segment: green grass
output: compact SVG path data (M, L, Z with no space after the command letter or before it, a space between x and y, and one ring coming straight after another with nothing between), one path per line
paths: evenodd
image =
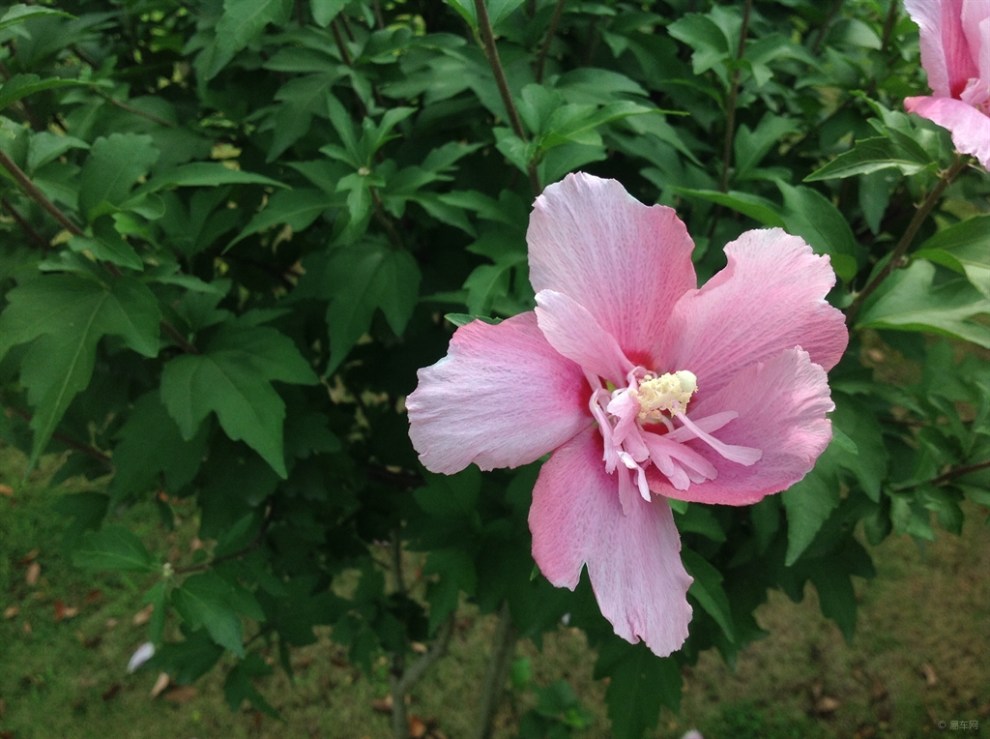
M231 712L223 701L221 668L193 687L151 698L157 674L147 671L126 675L127 659L146 636L145 626L134 622L146 582L118 577L92 577L73 568L59 547L65 520L54 511L60 496L89 488L73 481L53 490L48 484L56 459L23 481L23 457L0 447L0 482L13 488L13 495L0 495L0 733L1 739L230 737L388 737L389 718L374 706L387 695L387 663L377 664L370 679L346 663L346 652L322 632L316 645L294 651L292 680L278 669L258 687L284 717L283 723L246 710ZM875 551L878 578L859 585L860 617L855 643L845 645L837 628L820 614L812 587L797 605L777 593L756 614L769 636L744 651L733 671L711 652L687 671L681 715L663 714L656 737L679 737L694 727L708 738L905 737L937 735L938 720L979 720L990 725L990 668L984 649L990 615L990 530L971 508L961 538L943 534L922 550L908 539L892 539ZM470 735L494 621L467 608L458 623L450 652L416 688L408 711L452 739ZM593 659L580 632L563 627L547 637L542 654L529 643L520 643L515 654L531 659L533 684L547 686L562 678L569 681L589 715L590 725L581 737L608 737L603 685L591 678ZM126 519L152 547L187 553L194 522L182 521L176 534L158 526L151 506L129 512ZM533 691L508 692L497 721L498 737L514 736L516 723L536 703ZM70 618L56 618L57 602L79 611ZM36 582L26 580L32 563L41 568Z

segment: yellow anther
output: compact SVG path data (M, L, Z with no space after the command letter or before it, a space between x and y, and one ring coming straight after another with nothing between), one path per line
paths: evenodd
M640 420L659 419L661 413L666 412L671 416L686 412L689 401L697 389L697 378L691 371L681 370L673 373L666 373L659 376L647 375L640 383L636 393L641 409L639 414Z

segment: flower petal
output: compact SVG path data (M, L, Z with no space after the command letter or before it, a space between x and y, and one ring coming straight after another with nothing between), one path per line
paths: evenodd
M937 97L958 97L970 78L981 76L976 65L977 60L971 52L963 24L963 12L964 0L905 0L905 9L919 27L922 65L927 73L929 86Z
M629 195L620 183L577 172L548 187L536 200L528 231L530 278L535 292L550 289L567 294L584 306L607 333L615 337L626 356L636 364L651 366L664 324L678 296L697 285L691 258L693 243L673 209L658 205L647 207Z
M947 97L912 97L905 99L904 104L906 109L928 119L949 130L954 144L960 152L975 156L984 168L990 170L990 117L967 103Z
M543 290L536 294L537 307L535 311L539 327L550 344L562 355L575 362L585 369L616 384L622 384L633 365L624 355L614 337L606 332L584 306L568 295L552 290Z
M722 443L760 449L763 456L750 466L732 462L697 439L688 443L693 450L712 463L718 472L716 479L692 485L684 491L675 488L652 467L649 471L650 487L655 492L668 497L694 502L731 505L742 505L756 502L768 494L781 491L803 478L811 469L831 439L831 424L826 415L833 407L825 371L801 349L789 349L764 362L751 365L740 372L718 391L704 400L707 413L731 409L740 415L714 433Z
M812 360L827 370L837 363L847 344L848 334L842 313L827 303L824 298L836 280L828 256L816 256L804 241L779 229L748 231L726 246L727 265L701 288L686 293L676 306L665 337L664 371L689 370L698 377L698 391L689 411L697 418L704 395L716 391L747 365L764 360L785 349L800 346L810 353Z
M527 312L493 325L477 320L459 328L451 339L448 355L432 366L419 370L419 386L406 400L410 423L410 437L423 465L434 472L451 474L474 462L483 470L527 464L559 446L592 422L587 406L588 384L580 367L557 353L540 333L534 312Z
M668 504L658 497L649 502L627 493L625 514L619 498L618 480L605 472L601 463L601 438L595 429L589 428L557 450L543 467L534 489L529 523L533 538L533 555L543 574L555 585L573 589L579 582L582 565L587 565L591 583L603 615L612 623L616 634L634 644L642 639L657 656L665 656L680 648L687 636L692 610L685 597L691 581L680 560L680 540ZM629 474L621 469L615 474Z

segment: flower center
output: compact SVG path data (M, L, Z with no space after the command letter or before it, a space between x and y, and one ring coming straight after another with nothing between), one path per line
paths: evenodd
M698 377L688 369L658 375L638 366L627 375L627 387L602 386L600 380L589 378L593 387L589 408L598 425L604 441L604 458L606 473L619 475L619 494L624 510L637 494L649 501L652 494L646 472L653 468L677 490L686 490L692 485L714 480L719 474L715 463L721 458L729 463L750 466L762 457L762 449L728 444L713 435L739 417L737 411L725 410L695 418L688 416L688 406L698 389Z
M672 373L665 373L659 376L648 374L639 382L639 386L634 392L640 404L639 421L658 421L662 419L661 414L665 412L672 417L680 413L686 413L689 400L698 388L696 375L687 370L682 370Z

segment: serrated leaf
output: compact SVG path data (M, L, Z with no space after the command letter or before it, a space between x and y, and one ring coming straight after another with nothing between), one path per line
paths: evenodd
M682 548L681 555L684 567L694 580L688 592L717 623L730 643L735 641L735 632L730 603L722 585L723 575L701 556L690 549Z
M98 139L91 146L89 155L80 172L79 191L79 206L89 221L123 203L129 196L132 186L148 172L160 154L149 135L115 133Z
M233 585L213 571L191 576L178 588L172 594L173 605L182 618L192 629L205 628L214 642L241 657L245 655L240 617L231 604Z
M270 327L242 327L228 324L222 327L200 354L190 354L178 357L167 364L162 373L161 397L170 415L177 423L185 440L192 439L207 416L215 413L225 433L233 440L242 440L259 454L283 480L287 476L283 446L285 404L272 385L272 380L298 384L314 384L318 379L290 339Z
M785 565L792 566L811 543L840 501L840 491L838 483L823 455L816 467L802 480L781 494L781 500L787 513L788 531L788 541Z
M330 335L331 355L328 371L332 373L339 366L355 343L369 329L375 310L381 310L393 332L401 335L418 299L420 272L415 259L405 250L393 249L382 243L370 241L338 250L331 258L328 270L329 283L327 291L334 296L327 309L327 319Z
M287 21L292 8L292 0L224 0L224 11L216 27L216 37L214 43L204 54L203 73L206 80L212 79L231 61L236 54L255 40L268 24L282 25Z
M31 460L38 458L75 395L88 386L92 374L98 341L105 335L119 336L127 346L144 356L153 357L158 353L160 313L156 297L141 282L124 276L114 279L107 285L72 274L57 274L39 278L19 286L7 294L9 305L0 317L0 359L14 346L31 342L21 366L21 378L28 391L28 399L35 410L31 423L35 435Z
M606 693L606 700L611 726L611 735L617 739L639 739L646 732L656 727L661 706L666 705L676 711L679 705L682 687L682 680L680 670L675 660L669 658L659 659L642 644L632 645L616 638L608 641L599 648L599 655L593 672L597 679L608 677L610 681Z
M881 137L874 137L857 142L852 149L837 156L805 178L805 182L837 179L868 174L886 169L896 169L907 175L914 174L932 164L930 159L919 160L911 157L912 153L899 148L889 139Z
M0 18L0 31L31 19L43 17L58 17L73 18L74 16L67 12L59 10L33 5L17 4L10 7Z
M418 505L431 516L441 518L461 518L470 516L476 509L481 487L481 476L477 466L472 466L455 475L427 475L427 485L415 491L414 496Z
M109 487L114 503L145 492L155 484L159 475L164 475L167 490L175 493L191 481L200 467L206 447L206 427L202 427L191 441L184 440L176 423L168 414L157 391L150 391L137 400L117 436L120 440L112 453L115 473Z
M72 554L74 565L85 569L96 570L131 571L150 572L156 569L153 558L141 541L130 531L120 526L108 526L98 531L85 534L80 545Z
M0 84L0 111L14 102L30 95L46 90L68 87L78 87L87 84L78 80L54 77L50 78L41 78L37 74L30 73L26 74L16 74Z
M224 247L225 252L247 237L278 225L286 224L295 231L301 231L309 226L326 210L333 204L326 194L318 189L304 189L278 192L273 195L264 210L256 214L240 233Z
M915 257L925 259L966 275L971 284L986 297L990 299L990 215L978 215L943 229L924 242L916 253Z
M281 718L279 712L270 705L252 684L251 679L270 675L272 670L257 652L251 652L246 658L231 669L224 683L224 695L229 708L233 711L239 711L245 700L261 712L275 719Z
M889 460L880 425L874 413L867 407L848 396L835 394L836 408L832 415L836 461L840 466L853 472L865 493L875 502L879 502L881 485L888 477ZM842 444L847 439L851 444Z
M781 227L785 225L778 206L768 199L748 193L737 191L722 192L718 191L683 188L673 188L676 192L685 196L697 198L718 204L745 215L766 226L773 227Z
M857 258L861 249L847 221L840 211L825 197L811 188L800 186L794 187L778 179L777 184L783 196L784 206L781 214L786 228L789 232L802 237L812 246L816 253L829 255L836 274L845 281L852 279L857 271Z
M990 313L990 302L965 279L960 278L947 281L934 286L936 269L930 262L918 259L904 269L894 272L865 303L857 321L858 327L927 332L946 335L974 343L985 348L990 348L990 327L973 319Z
M195 162L176 167L170 170L156 174L139 192L143 194L171 187L211 187L230 184L255 184L283 188L288 186L283 183L265 176L232 168L218 162Z
M326 28L344 8L350 0L310 0L310 6L314 21L322 28Z

